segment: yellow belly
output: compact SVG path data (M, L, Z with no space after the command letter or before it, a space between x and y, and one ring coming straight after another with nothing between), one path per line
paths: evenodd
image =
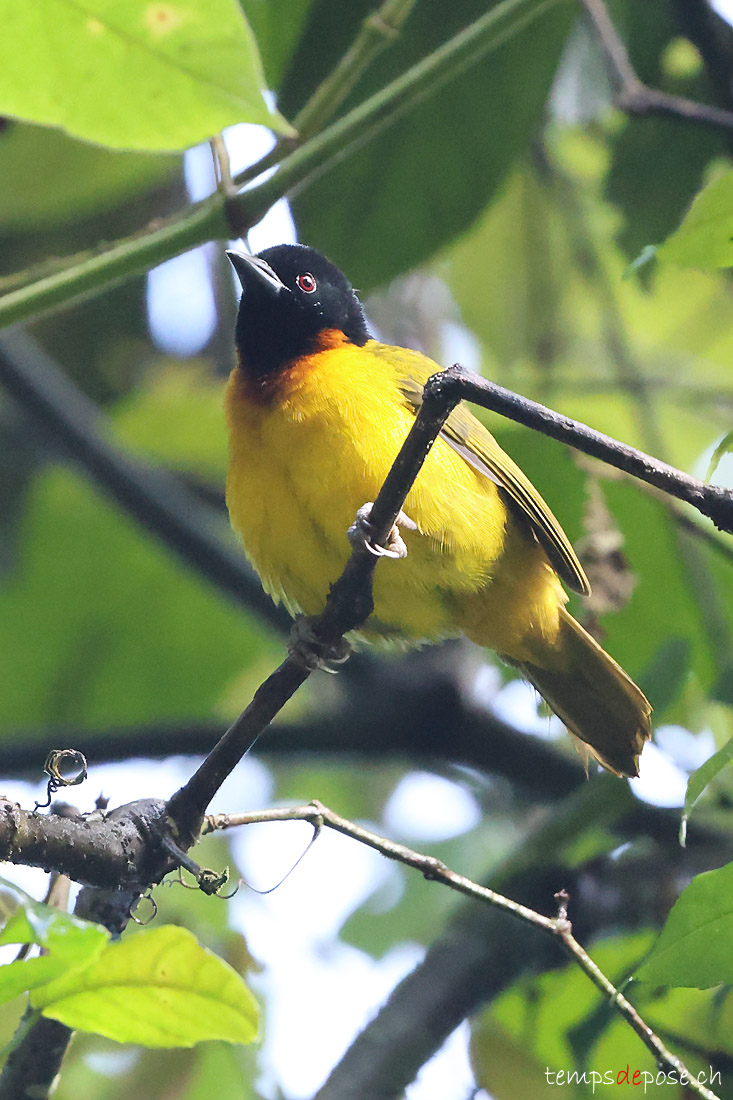
M316 354L283 381L275 401L253 400L240 370L233 371L225 397L231 444L226 498L234 528L240 533L247 554L269 592L293 609L314 615L323 608L330 584L338 577L351 551L346 534L360 505L373 501L415 417L400 392L395 369L383 358L368 355L368 351L348 344ZM417 526L417 531L402 530L409 554L402 560L383 559L376 568L374 590L375 612L368 632L417 640L430 639L462 631L481 643L520 660L533 634L553 639L564 594L536 541L509 514L495 484L468 465L445 441L438 439L407 498L404 509Z

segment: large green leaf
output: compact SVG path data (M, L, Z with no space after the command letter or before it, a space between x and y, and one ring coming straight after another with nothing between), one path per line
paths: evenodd
M543 108L574 11L571 5L557 4L534 20L518 34L360 149L324 174L294 198L294 211L301 238L329 254L362 290L375 286L420 262L471 224L499 188L510 166L541 125ZM280 106L291 116L337 60L371 6L370 0L357 0L346 6L338 0L321 0L314 7L307 29L280 93ZM391 80L487 10L482 0L458 0L440 9L440 19L431 5L418 3L394 47L382 54L346 105L350 107Z
M0 1003L6 1003L21 994L55 979L70 969L84 967L92 962L104 949L110 934L102 927L70 915L60 910L33 900L11 882L1 879L3 888L18 896L19 906L8 920L0 933L0 945L17 944L37 944L46 952L40 957L22 959L0 966Z
M73 139L64 131L17 123L0 134L0 177L3 183L0 193L0 230L18 237L28 232L57 228L81 218L88 219L101 212L133 199L156 186L163 186L181 167L180 157L172 155L151 156L146 154L114 151ZM44 164L53 166L53 187L40 167Z
M75 970L32 992L31 1007L71 1027L98 1033L121 1042L130 1042L152 1047L187 1046L212 1038L241 1043L251 1042L257 1036L258 1006L241 977L220 958L205 950L188 930L169 925L135 935L108 946L95 961L82 970Z
M695 198L686 216L677 230L661 245L656 254L659 259L686 266L713 269L733 266L733 171L729 171L703 188Z
M705 988L733 981L733 863L722 868L697 875L676 902L650 955L638 972L638 977L646 981L675 986L690 986Z
M264 80L254 38L236 0L79 0L37 0L19 5L15 0L0 0L0 113L63 129L80 138L116 148L159 150L181 149L206 139L230 124L242 121L260 123L285 132L288 124L266 104L263 94Z
M296 47L313 0L239 0L256 38L269 87L277 87Z

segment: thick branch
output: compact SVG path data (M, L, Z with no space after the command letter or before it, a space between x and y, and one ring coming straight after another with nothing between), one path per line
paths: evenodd
M123 885L140 893L162 876L160 847L155 839L156 829L164 814L165 804L156 800L142 800L116 809L105 817L60 817L54 814L44 815L23 810L18 804L0 799L0 860L58 871L80 883L116 890Z
M718 130L733 131L733 112L647 87L639 78L634 69L625 46L614 26L603 0L578 0L586 13L602 51L609 75L616 90L615 101L617 106L627 114L643 116L654 115L670 116L698 125Z
M461 398L471 401L574 447L584 453L601 460L691 505L714 522L720 530L733 533L733 491L707 484L630 446L626 445L533 401L515 394L457 365L441 373L433 376L426 385L426 394L435 389L455 403Z

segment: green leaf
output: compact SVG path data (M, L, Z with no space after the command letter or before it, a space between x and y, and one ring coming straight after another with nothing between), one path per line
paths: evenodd
M733 981L733 862L720 869L699 874L682 893L670 912L665 925L649 956L636 976L646 981L675 986L691 986L703 988Z
M68 969L68 962L59 956L46 955L27 959L17 960L0 967L0 1004L4 1004L25 993L29 992L62 976Z
M0 886L14 894L19 900L20 904L7 921L0 933L0 945L19 944L36 944L71 961L88 959L105 945L110 934L101 926L69 914L59 909L37 901L15 884L5 878L0 878Z
M277 87L283 72L290 60L301 34L313 0L243 0L239 0L253 31L258 45L269 87Z
M79 963L88 961L103 948L109 938L109 933L101 926L78 918L42 903L25 904L14 913L0 934L0 945L33 943L41 946L67 963Z
M158 186L162 186L181 170L181 158L177 155L156 155L114 151L73 139L62 131L19 123L7 127L0 141L0 174L3 184L0 194L0 229L17 237L29 232L57 228L82 218L87 221L95 215L121 205ZM53 166L53 187L38 165L45 163Z
M733 429L725 434L716 447L712 455L705 477L705 481L710 481L714 474L722 458L727 454L733 452Z
M362 291L378 285L431 256L442 245L467 229L496 193L517 157L525 151L542 121L542 113L566 36L575 14L572 5L558 3L529 22L510 38L510 16L497 49L361 148L324 173L293 199L294 214L300 237L328 254ZM373 6L370 0L321 0L315 7L279 96L280 107L291 117L334 65ZM457 0L441 8L439 20L431 4L417 4L393 48L383 52L345 105L347 110L390 81L487 11L485 0Z
M725 745L710 757L689 777L680 827L680 843L684 848L686 841L687 823L694 804L709 784L733 759L733 737Z
M657 258L662 261L669 261L684 266L712 269L733 266L733 169L704 187L694 199L688 213L677 230L663 242L657 252Z
M83 968L102 952L110 936L104 928L34 900L10 882L0 878L1 885L11 891L20 899L20 905L8 920L0 933L0 946L15 944L38 944L48 952L40 957L18 960L0 967L0 1004L9 1001L21 994L53 980L73 968Z
M110 944L89 967L69 973L35 991L31 996L32 1007L70 1027L100 1034L120 1042L136 1043L150 1047L190 1046L204 1040L215 1039L248 1044L257 1036L258 1006L247 986L230 966L201 946L190 932L177 926L165 926Z
M128 0L123 4L102 0L38 0L24 5L12 0L0 0L0 113L63 129L80 138L116 148L167 150L188 148L236 122L257 122L287 133L287 123L269 108L263 96L264 79L253 35L236 0Z

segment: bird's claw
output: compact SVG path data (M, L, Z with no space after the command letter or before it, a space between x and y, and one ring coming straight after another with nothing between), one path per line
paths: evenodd
M388 537L387 546L383 546L373 541L370 518L373 502L368 502L357 511L355 522L348 530L348 536L352 546L366 549L370 553L377 557L387 557L395 559L400 559L407 556L407 548L399 530L400 526L413 531L418 529L416 523L401 510L398 515Z
M288 654L309 671L321 670L335 675L339 670L338 666L343 665L351 656L352 648L346 639L342 638L334 643L324 643L314 634L309 618L300 615L295 621L291 630L288 642Z

